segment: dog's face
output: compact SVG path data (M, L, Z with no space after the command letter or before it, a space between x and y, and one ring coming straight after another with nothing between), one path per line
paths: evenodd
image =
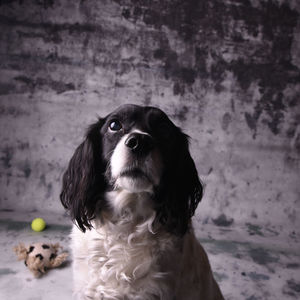
M155 108L133 106L126 105L118 109L107 117L104 124L101 129L101 133L103 146L103 158L108 164L106 175L110 183L112 183L116 189L125 189L131 192L153 191L153 188L159 184L163 169L163 161L161 145L163 137L158 127L169 126L169 131L174 130L163 112Z
M70 162L63 180L63 189L61 195L61 200L64 206L70 210L72 216L82 230L91 227L90 220L94 218L96 204L104 209L107 203L104 196L105 192L113 190L126 190L131 193L149 192L152 196L158 220L166 226L167 230L182 234L188 229L189 220L193 214L202 195L202 189L194 163L189 153L187 136L171 122L167 115L158 108L133 105L124 105L90 127L85 140L76 150Z

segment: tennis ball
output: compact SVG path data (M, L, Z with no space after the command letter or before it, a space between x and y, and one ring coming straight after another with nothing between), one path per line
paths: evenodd
M44 230L46 226L46 222L41 218L36 218L32 221L31 226L32 230L38 232L42 231Z

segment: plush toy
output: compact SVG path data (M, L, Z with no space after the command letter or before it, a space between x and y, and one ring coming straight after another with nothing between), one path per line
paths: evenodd
M18 246L14 247L14 250L17 255L18 260L24 260L25 264L37 279L39 277L46 272L46 269L54 268L60 266L66 259L68 255L67 253L62 253L57 255L59 248L63 248L58 244L59 243L55 244L37 243L30 245L27 248L22 242Z

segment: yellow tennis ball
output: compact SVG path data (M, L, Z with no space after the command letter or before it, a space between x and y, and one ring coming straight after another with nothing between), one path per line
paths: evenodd
M32 230L38 232L42 231L44 230L46 226L46 222L41 218L36 218L32 221L31 226Z

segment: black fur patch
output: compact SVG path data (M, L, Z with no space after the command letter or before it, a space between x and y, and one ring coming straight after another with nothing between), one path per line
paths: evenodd
M41 261L42 259L43 261L43 257L44 258L42 254L38 254L34 257L39 257Z
M57 255L53 253L52 253L50 257L50 260L55 259Z
M42 247L44 249L49 249L51 247L45 244L43 244Z

